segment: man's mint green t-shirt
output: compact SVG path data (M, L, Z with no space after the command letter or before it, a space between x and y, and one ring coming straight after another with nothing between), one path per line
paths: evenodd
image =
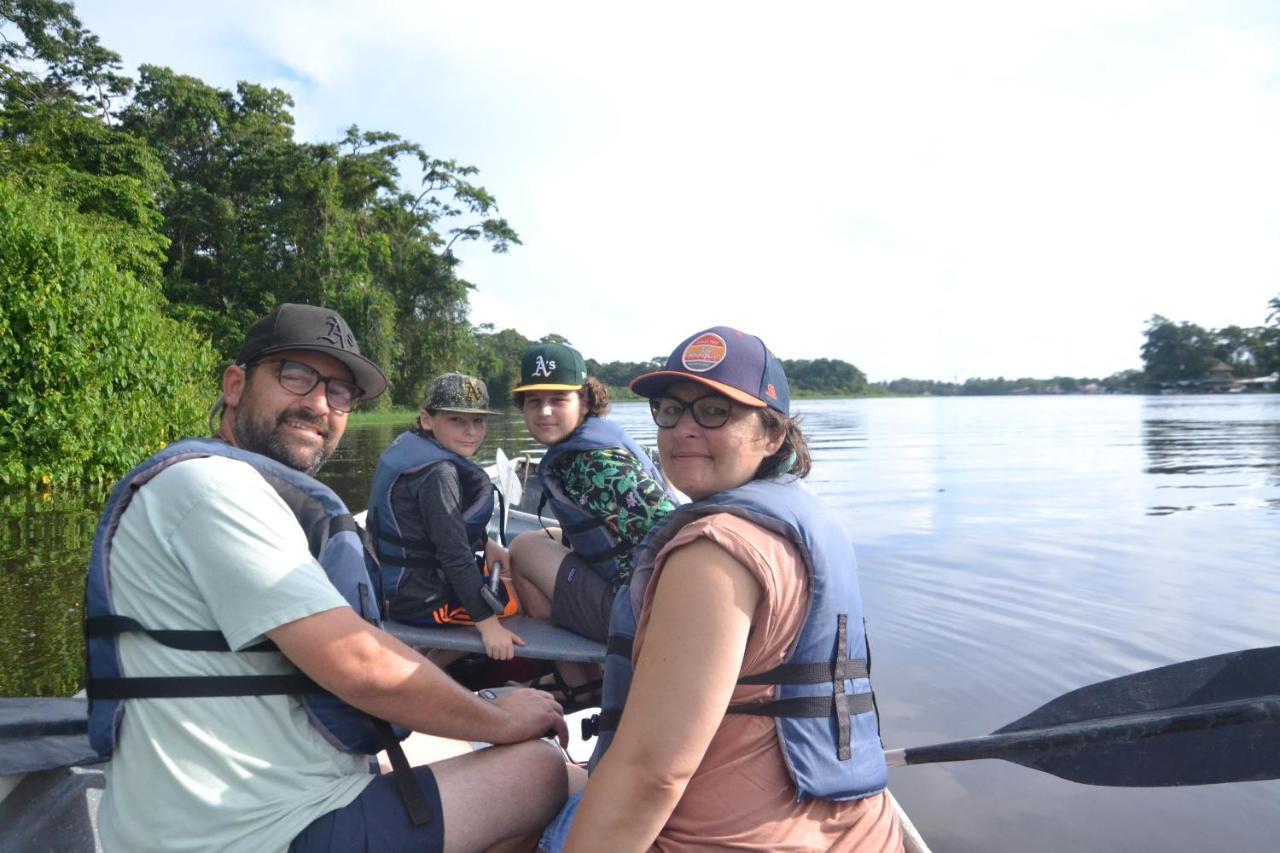
M107 770L107 787L100 811L101 838L106 851L283 851L314 818L352 802L372 779L367 757L342 753L329 744L311 723L297 699L289 696L127 700L118 745ZM316 613L348 605L310 554L304 533L281 498L250 465L220 456L178 462L141 488L122 517L112 544L110 581L115 611L154 629L220 630L234 650L259 642L268 630ZM187 652L168 648L138 634L125 634L118 641L125 676L269 674L294 671L280 654Z

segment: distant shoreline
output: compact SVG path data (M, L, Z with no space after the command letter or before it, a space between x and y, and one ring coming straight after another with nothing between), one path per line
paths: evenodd
M1055 397L1159 396L1198 397L1241 396L1237 394L1182 392L1171 394L1144 392L1092 392L973 394L911 394L888 392L875 392L849 395L802 392L792 393L792 398L798 400L822 400L903 399L927 398L935 399L988 397L995 398ZM407 408L357 410L351 413L350 422L358 425L401 424L407 428L417 416L419 410ZM610 388L611 402L643 402L644 398L638 396L628 390ZM504 414L518 412L514 406L493 402L495 409ZM1280 393L1273 391L1244 391L1245 396Z

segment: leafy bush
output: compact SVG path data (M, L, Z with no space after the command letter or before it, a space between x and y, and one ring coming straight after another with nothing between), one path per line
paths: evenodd
M0 488L110 479L175 438L200 430L210 398L215 357L210 347L188 328L165 316L163 296L118 266L120 234L108 234L95 219L76 213L48 193L24 188L12 179L0 179Z

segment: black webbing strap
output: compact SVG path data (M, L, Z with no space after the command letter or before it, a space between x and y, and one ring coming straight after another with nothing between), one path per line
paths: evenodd
M126 633L142 633L159 643L168 647L186 651L232 652L222 632L215 630L151 630L132 618L118 615L107 615L87 618L84 622L84 631L87 638L111 637ZM279 652L278 647L268 639L240 650L246 652Z
M837 754L840 761L852 758L850 716L877 710L872 692L849 694L845 688L846 679L869 678L869 661L847 658L847 614L837 614L836 660L830 664L784 664L769 672L741 679L739 684L812 684L830 682L832 690L831 696L795 697L757 704L731 705L726 713L778 717L834 717L837 724Z
M330 538L342 532L352 531L358 533L359 527L353 516L348 513L331 517L329 527L329 534Z
M539 524L547 534L549 538L554 538L544 523L542 513L548 501L548 495L544 488L540 493L538 505L535 513L539 519Z
M90 679L87 684L88 697L96 699L194 698L299 694L323 692L317 684L303 674L281 675L121 678ZM430 822L431 815L422 792L399 743L387 722L374 719L374 728L391 761L395 783L411 821L416 827Z
M422 549L430 547L430 543L426 539L406 540L388 531L384 531L380 529L377 535L377 539L379 543L384 543L407 549L414 548Z
M825 663L810 663L806 664L782 664L769 671L739 679L738 685L791 684L815 684L833 680L833 665ZM869 669L866 661L855 659L846 659L843 664L834 669L835 677L839 680L869 678Z
M496 493L498 501L499 537L500 544L504 547L508 547L508 543L506 529L507 515L505 494L494 484L492 492Z
M427 569L435 567L434 563L425 558L407 557L402 559L383 553L378 556L379 565L387 567L398 568Z
M92 678L86 684L90 699L130 699L252 696L295 694L321 692L321 688L305 675L295 673L274 675Z
M738 679L738 685L806 684L831 683L832 696L793 697L761 703L730 705L725 713L758 716L781 717L834 717L837 721L838 737L837 748L840 761L851 758L851 731L850 716L877 710L873 692L847 694L844 681L869 677L869 661L847 658L847 616L839 613L837 621L836 660L832 663L782 664L766 672ZM604 711L581 722L584 740L599 733L616 730L621 714L616 711ZM633 639L619 636L609 636L605 655L620 655L631 658Z
M409 817L414 826L422 826L431 822L431 814L421 789L400 744L388 723L382 720L375 720L375 729L391 762L393 779Z
M615 635L610 635L607 640L606 651L606 656L616 655L624 657L628 660L631 659L633 648L633 638Z
M833 702L831 697L814 696L810 697L795 697L763 703L732 705L726 709L726 713L756 716L783 717L832 717ZM614 710L604 710L581 721L583 740L601 733L615 731L620 721L621 712ZM845 699L844 704L848 711L845 717L847 727L848 716L864 713L874 710L873 694L869 693L841 694Z
M783 717L832 717L833 699L828 696L813 696L811 697L793 697L764 703L732 705L727 708L726 713L756 716ZM838 694L844 698L849 713L845 715L846 725L849 716L873 711L872 693L868 693Z

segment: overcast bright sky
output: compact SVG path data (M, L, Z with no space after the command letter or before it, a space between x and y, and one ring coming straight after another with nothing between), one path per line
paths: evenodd
M1139 365L1143 325L1155 313L1209 327L1264 324L1268 300L1280 293L1280 5L1273 0L869 3L506 3L267 0L187 4L164 0L80 0L77 12L133 74L141 62L165 65L228 89L239 79L281 87L293 94L299 140L337 139L348 125L399 133L437 155L471 163L525 243L503 256L465 247L462 275L474 284L471 321L515 328L531 338L557 331L595 360L637 360L667 353L686 333L726 323L759 335L783 358L837 357L853 362L875 381L904 376L953 380L976 376L1100 376Z

